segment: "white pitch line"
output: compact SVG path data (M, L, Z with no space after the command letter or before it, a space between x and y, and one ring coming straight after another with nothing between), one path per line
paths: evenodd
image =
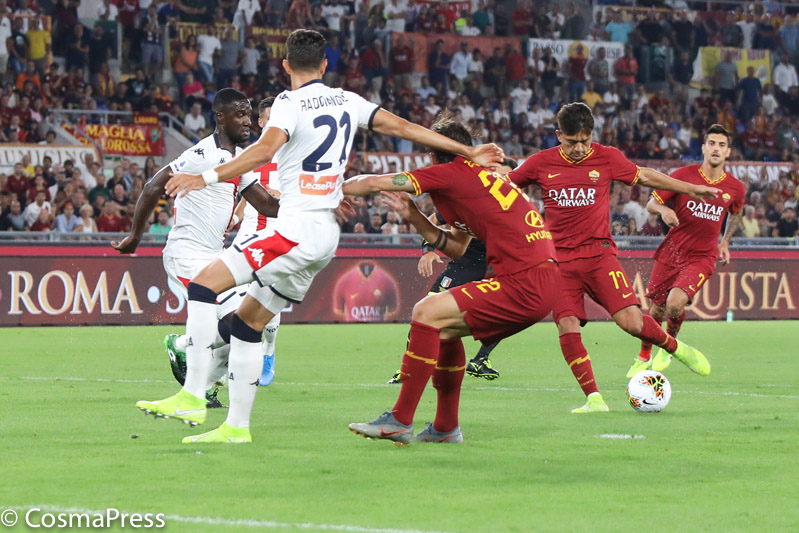
M247 527L253 528L340 531L356 533L444 533L439 531L387 528L374 528L343 524L289 523L249 519L228 519L217 517L191 516L173 515L163 513L163 518L166 523L173 522L222 526ZM47 504L13 505L0 504L0 509L16 509L21 515L33 508L50 513L100 514L105 516L107 509L96 510L74 507L67 507ZM120 514L126 513L130 515L135 513L118 510ZM160 513L148 512L153 517ZM147 514L140 511L141 515Z
M175 380L161 380L145 379L137 380L101 378L26 376L13 377L0 376L0 380L60 381L111 383L142 383L146 384L161 383L175 383ZM799 399L799 395L753 393L728 391L724 392L673 389L675 393L682 394L699 395L736 396L758 398L774 398ZM274 385L308 387L353 388L391 388L391 385L380 383L313 383L276 381ZM476 386L466 385L464 389L471 390L511 392L577 392L577 388L552 388ZM791 385L770 384L769 387L776 387L783 386L787 388Z
M641 435L635 434L636 435L628 434L600 434L595 437L602 439L614 439L625 440L632 439L636 440L645 439L645 435Z

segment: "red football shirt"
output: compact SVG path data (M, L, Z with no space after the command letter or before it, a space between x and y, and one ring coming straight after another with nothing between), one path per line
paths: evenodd
M527 196L506 177L493 172L461 157L457 157L453 162L404 173L412 180L417 195L428 192L441 216L452 226L467 232L486 243L488 270L487 276L508 274L525 270L555 257L552 236L534 205Z
M563 261L597 256L609 250L616 251L616 246L611 237L609 197L611 181L616 180L631 185L637 182L640 169L626 158L618 149L592 142L592 147L585 158L578 162L573 161L564 154L559 146L539 152L527 158L521 166L509 174L510 179L521 188L534 183L542 188L546 221L554 237L558 260Z
M679 225L671 229L655 253L655 259L670 265L680 265L691 259L711 259L714 263L718 255L717 244L726 210L737 214L745 205L746 189L744 184L726 172L719 179L712 181L706 176L698 164L679 168L671 174L672 178L685 182L716 187L724 191L717 198L704 201L694 199L687 195L668 191L656 190L652 193L655 200L664 205L670 201L679 221Z
M362 262L351 269L341 276L334 287L334 307L336 311L345 315L347 322L381 322L398 310L399 300L397 289L397 282L393 276L372 262Z

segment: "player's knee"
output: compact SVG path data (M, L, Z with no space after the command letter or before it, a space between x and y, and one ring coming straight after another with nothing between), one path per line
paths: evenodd
M616 318L617 325L622 329L629 334L636 336L640 334L643 327L643 320L640 313L624 313Z
M666 314L670 317L674 319L679 318L683 311L683 305L676 303L669 303L666 308Z
M189 301L197 301L205 303L215 304L216 302L217 293L200 282L192 280L187 287L188 297Z
M429 325L433 317L427 305L425 305L424 301L420 301L415 304L412 313L412 321L424 324Z

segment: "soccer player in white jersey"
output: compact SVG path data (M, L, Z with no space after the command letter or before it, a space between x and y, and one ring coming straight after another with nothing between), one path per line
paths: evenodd
M202 424L207 416L203 396L215 331L217 295L223 291L255 278L231 322L231 347L228 378L230 405L225 423L212 431L183 439L183 443L251 443L249 423L262 365L261 350L261 332L270 319L290 302L300 303L317 273L329 263L337 248L340 231L334 213L342 199L343 174L350 155L356 127L369 128L381 133L397 136L436 149L461 155L482 165L489 165L502 160L505 154L495 145L467 146L397 117L351 92L324 86L320 81L326 68L324 36L313 30L294 30L287 40L287 56L282 65L291 78L292 90L281 93L273 105L270 119L259 140L232 161L200 174L176 174L166 185L169 194L184 194L233 178L269 162L276 154L279 162L280 210L275 224L251 236L236 247L231 247L193 278L189 286L187 333L191 339L187 351L187 377L183 389L175 395L160 401L139 401L136 407L159 416L171 417L193 424Z
M243 198L236 210L236 216L241 219L241 225L233 244L238 245L252 234L276 223L276 218L263 215L252 205ZM281 314L277 313L264 328L263 352L264 356L263 370L259 382L259 386L268 386L273 382L275 374L275 356L276 338L280 323ZM272 195L279 198L279 186L277 172L277 163L273 161L257 168L253 171L262 186ZM263 129L268 122L274 97L267 97L260 102L258 108L259 113L258 124Z
M173 284L187 297L187 287L190 279L222 252L225 233L233 215L238 190L250 203L266 213L275 214L277 203L259 184L255 174L247 174L244 179L219 183L175 200L175 223L171 229L163 253L164 268ZM215 132L184 152L181 156L157 172L146 184L136 205L130 234L120 242L112 242L111 246L123 254L134 253L141 239L147 221L164 192L171 173L189 169L200 172L230 160L243 150L238 146L249 139L251 120L251 105L245 94L233 89L225 88L218 92L213 103L217 126ZM219 297L218 313L220 320L218 337L215 341L213 371L206 388L210 389L224 371L224 365L227 361L230 315L239 305L241 298L234 290ZM215 392L206 392L208 403L214 406ZM184 345L176 349L186 349Z
M275 217L268 217L261 213L243 197L236 208L230 223L231 228L242 222L233 244L238 244L251 234L263 229L269 224L275 224ZM280 321L280 312L265 326L263 343L264 363L261 377L259 381L259 386L268 386L273 382L275 374L275 343ZM185 382L186 368L186 357L185 350L188 338L186 335L166 335L164 341L171 369L175 378L182 386ZM248 180L256 179L272 196L279 197L276 163L270 162L247 174ZM274 97L269 97L260 101L258 122L260 127L264 128L268 120ZM226 372L226 360L218 363L216 371L212 370L208 381L215 383L221 380ZM216 398L216 388L206 392L207 408L224 407ZM237 289L240 296L246 293L246 285ZM232 305L235 301L236 308L241 301L239 297L229 300ZM224 348L220 347L216 353L221 354ZM229 326L226 333L229 341Z

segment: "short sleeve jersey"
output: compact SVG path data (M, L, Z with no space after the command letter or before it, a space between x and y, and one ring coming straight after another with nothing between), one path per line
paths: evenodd
M388 315L397 311L399 303L399 297L397 289L397 282L391 274L378 266L368 263L362 263L354 267L341 276L334 287L334 305L336 310L345 315L347 321L354 322L383 322Z
M592 147L582 161L572 161L559 146L536 153L525 160L521 166L509 174L510 179L520 187L535 185L541 186L547 224L553 235L559 261L563 262L575 259L593 257L611 251L616 253L616 246L611 236L609 200L611 181L615 180L633 186L638 180L640 169L626 158L618 149L592 142Z
M247 202L239 231L239 235L245 235L254 233L265 228L273 219L259 213L256 208ZM277 163L270 162L246 174L254 174L254 176L247 178L256 180L265 188L274 190L279 192L279 187L277 175Z
M445 220L452 226L467 232L485 242L487 252L488 276L508 274L528 269L555 257L552 237L540 214L528 197L505 176L500 175L458 156L453 162L404 173L412 180L416 195L428 192L437 209Z
M288 141L278 151L276 156L280 163L278 174L279 188L281 192L281 212L337 208L343 196L342 191L343 177L350 154L357 127L370 128L379 107L354 93L337 88L329 88L319 80L314 80L293 91L285 91L276 98L272 106L270 118L263 132L271 128L278 128L288 136Z
M662 205L671 204L679 220L679 225L670 229L666 237L655 252L655 259L664 263L675 266L681 265L690 260L705 259L715 262L718 256L717 244L726 212L739 213L745 203L746 189L744 184L726 172L716 180L710 180L702 170L701 165L692 165L678 169L671 174L672 178L689 183L712 186L721 189L722 193L716 199L696 200L687 195L661 190L653 190L653 198Z
M164 253L178 257L207 258L211 259L222 250L225 232L232 217L237 193L246 189L257 181L254 174L242 178L211 184L200 190L192 191L187 196L175 198L175 222L170 231ZM174 173L180 172L194 174L199 174L231 160L235 155L220 146L217 132L185 151L168 165ZM236 154L240 153L243 149L236 147Z

